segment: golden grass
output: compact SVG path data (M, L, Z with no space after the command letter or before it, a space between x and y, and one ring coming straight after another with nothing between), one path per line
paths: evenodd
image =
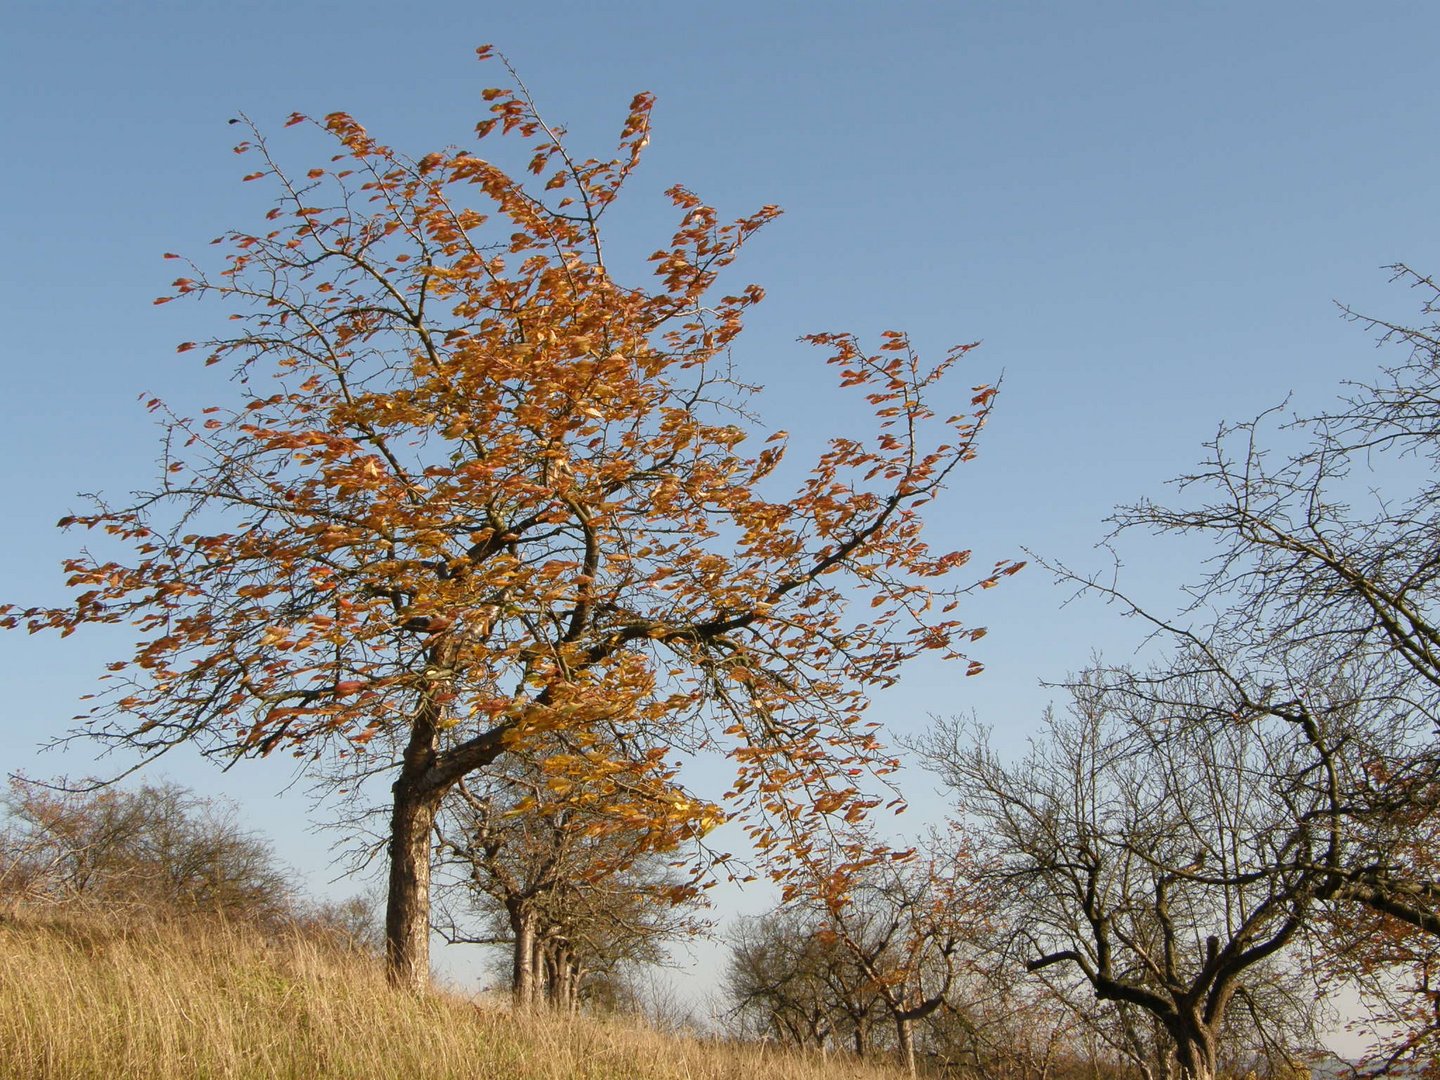
M265 943L252 932L198 925L116 925L98 919L21 917L0 920L0 1076L7 1080L227 1080L285 1078L552 1080L575 1077L596 1080L817 1080L846 1077L882 1080L898 1074L838 1056L827 1060L766 1049L669 1038L627 1022L523 1016L438 993L416 996L390 991L376 963L294 938Z

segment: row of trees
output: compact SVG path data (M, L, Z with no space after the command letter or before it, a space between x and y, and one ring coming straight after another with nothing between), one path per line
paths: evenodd
M1127 598L1115 585L1054 568L1083 591L1102 594L1151 627L1162 657L1146 667L1096 664L1061 687L1069 701L1047 714L1026 755L1007 761L974 722L942 722L917 748L955 793L960 828L972 837L971 926L961 957L982 983L1005 985L1001 970L1029 972L1029 994L1056 1011L1050 1032L1078 1024L1112 1065L1145 1077L1197 1080L1258 1068L1285 1073L1318 1044L1325 999L1342 987L1360 993L1371 1013L1355 1025L1378 1042L1370 1070L1435 1072L1440 1021L1440 874L1440 625L1435 616L1440 568L1440 292L1431 280L1399 266L1396 274L1427 297L1422 329L1370 322L1406 350L1406 358L1370 383L1352 385L1339 408L1265 429L1268 420L1222 428L1201 471L1180 481L1184 505L1136 504L1117 513L1117 536L1140 532L1204 537L1215 552L1181 615L1165 618ZM856 968L856 949L842 950L847 912L791 906L740 937L730 975L736 1005L786 1041L866 1044L853 1003L907 977ZM943 1008L981 1029L967 982L947 993ZM774 939L792 925L811 928L817 944L786 958ZM946 1056L944 1026L925 1035L931 1055ZM1267 437L1292 449L1269 452ZM890 953L897 973L907 957Z
M1030 979L994 947L994 936L975 920L975 907L967 907L968 932L946 956L939 947L925 957L909 956L888 933L895 920L882 899L869 892L856 898L848 942L836 933L826 908L809 902L790 902L763 916L743 921L734 930L724 989L730 1006L725 1020L737 1037L870 1059L894 1058L916 1072L1023 1080L1125 1075L1128 1063L1111 1043L1125 1035L1114 1013L1097 1009L1092 1002L1064 998L1043 980ZM895 1010L893 987L924 985L933 991L906 1010Z
M814 1048L848 1047L862 1057L883 1047L894 1051L913 1072L916 1066L916 1026L939 1019L942 1009L971 993L972 946L979 933L971 863L935 837L925 858L903 853L843 873L846 880L837 884L831 869L824 882L812 882L773 914L740 926L725 984L735 1015L747 1033Z
M513 757L502 770L487 771L460 785L442 813L437 833L442 890L436 926L449 941L508 946L511 952L510 983L517 1006L540 1005L573 1013L584 999L614 1005L623 994L624 974L663 960L665 942L700 929L694 913L701 896L690 878L674 866L677 838L650 818L641 823L620 821L592 782L561 779L545 768L559 753L542 760Z

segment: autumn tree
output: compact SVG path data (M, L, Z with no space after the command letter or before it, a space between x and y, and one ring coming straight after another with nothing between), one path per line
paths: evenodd
M440 930L449 940L511 946L511 987L518 1006L545 1004L568 1012L576 1008L590 982L612 980L621 967L661 962L666 939L696 933L702 926L693 915L700 893L672 864L685 835L660 827L652 814L640 820L619 818L585 778L557 779L547 772L547 764L565 760L561 747L540 745L511 755L460 783L441 812L437 831L445 912Z
M1331 985L1344 986L1350 992L1345 1029L1368 1046L1356 1072L1364 1076L1407 1075L1433 1077L1440 1069L1436 1048L1440 1035L1440 940L1401 920L1366 907L1340 903L1328 911L1316 929L1316 935L1326 946L1318 958L1318 974ZM1426 838L1433 853L1435 840L1432 833Z
M776 208L728 222L683 186L669 189L679 225L654 254L652 278L622 282L607 261L600 227L649 139L651 96L633 100L614 160L581 159L520 90L490 89L477 140L519 139L529 174L513 175L466 146L408 157L380 143L347 114L291 119L334 140L330 164L290 173L256 129L237 147L278 195L265 230L226 233L218 269L193 264L162 300L212 298L232 313L213 340L182 344L234 379L236 397L191 417L151 400L166 429L159 482L132 500L98 502L61 523L93 534L97 546L65 561L73 605L3 611L3 624L67 633L94 622L132 627L135 651L116 662L83 732L151 754L187 741L224 760L285 750L309 761L362 752L380 731L398 739L390 817L387 959L395 983L418 987L428 978L430 838L439 803L462 779L534 739L565 732L573 769L608 788L617 814L711 815L702 799L668 804L647 794L676 784L671 748L727 747L738 768L730 811L748 814L764 851L801 848L824 817L859 818L872 803L855 776L890 766L862 709L919 652L958 657L968 635L950 613L957 590L944 578L968 553L929 550L920 513L973 451L995 391L982 385L966 396L970 415L937 415L932 404L967 345L928 365L896 331L873 353L848 334L813 335L844 387L864 397L877 418L834 437L786 495L785 433L751 419L730 352L759 287L719 291L716 279ZM1001 563L975 583L987 586L1019 564Z

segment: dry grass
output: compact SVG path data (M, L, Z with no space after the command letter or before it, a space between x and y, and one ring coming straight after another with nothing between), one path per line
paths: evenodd
M25 917L0 920L0 1076L7 1080L191 1080L195 1078L356 1078L414 1077L513 1080L690 1078L701 1080L816 1080L845 1077L885 1080L897 1074L842 1058L826 1060L770 1050L667 1038L632 1024L519 1016L437 993L419 997L389 991L375 962L294 939L265 943L250 932L211 927L118 926L99 920Z

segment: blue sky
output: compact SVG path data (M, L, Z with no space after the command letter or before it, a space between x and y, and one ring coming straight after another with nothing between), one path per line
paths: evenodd
M934 355L953 342L983 339L962 380L1006 379L999 408L977 459L931 518L937 542L991 562L1026 548L1088 566L1112 504L1164 490L1222 418L1244 418L1286 397L1318 404L1381 360L1362 331L1340 321L1334 300L1404 320L1413 305L1380 268L1397 260L1437 272L1433 76L1440 9L1423 3L555 3L536 5L434 2L414 11L377 3L18 3L8 5L0 57L0 136L7 160L0 203L0 298L8 405L0 456L10 513L0 597L25 604L61 598L58 562L74 545L52 527L85 490L125 491L149 481L158 444L141 392L194 402L225 401L228 384L172 349L222 316L204 305L150 305L174 275L162 252L200 253L212 235L258 222L266 194L242 183L228 119L242 111L277 133L290 112L349 111L381 138L415 154L465 139L499 70L474 63L473 46L494 42L583 151L607 151L636 90L658 94L653 145L610 238L621 253L653 250L668 219L659 191L679 180L733 216L774 201L788 212L749 247L735 277L764 284L769 294L736 352L744 373L767 386L765 417L808 438L826 433L828 372L795 337L814 330L905 328ZM1097 605L1070 605L1042 573L1028 571L976 600L967 617L992 631L976 653L990 668L980 679L926 666L877 704L877 717L914 732L930 713L975 712L1018 743L1047 697L1036 683L1082 666L1096 649L1118 659L1134 646L1136 629ZM90 770L85 755L34 757L35 743L63 729L115 642L80 633L69 639L6 637L0 645L0 763L39 775ZM304 831L308 805L284 766L238 767L223 777L180 756L167 773L232 795L317 886L327 880L329 838ZM1193 573L1192 552L1141 543L1126 551L1126 581L1160 599ZM317 151L296 145L291 161L306 168Z

